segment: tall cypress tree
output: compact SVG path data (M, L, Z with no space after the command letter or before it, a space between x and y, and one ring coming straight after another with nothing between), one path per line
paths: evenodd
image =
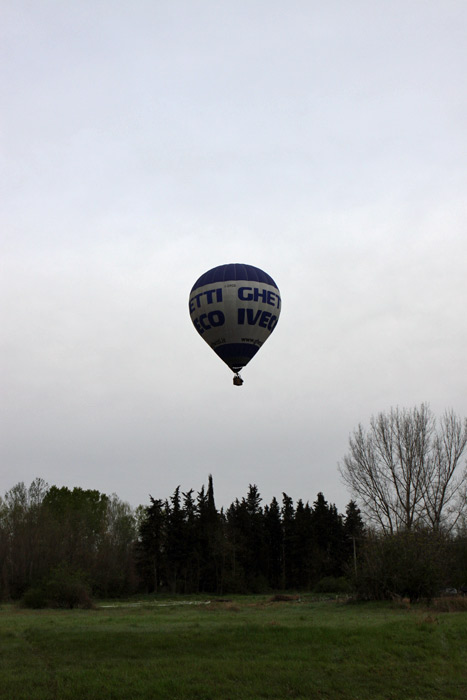
M255 591L266 586L266 538L263 512L260 504L261 498L258 489L255 485L250 485L247 496L242 498L240 503L237 498L228 509L226 515L226 538L230 563L230 570L228 578L232 590L239 592Z
M139 532L139 539L137 547L137 565L142 583L147 591L157 593L164 582L166 553L165 545L167 530L167 510L162 500L157 500L150 496L151 505L145 509L145 515L141 521Z
M184 589L187 593L197 591L198 589L198 561L199 557L198 548L198 535L196 505L193 496L193 489L188 490L190 491L183 493L183 507L182 505L184 528L184 549L185 559L183 567L184 571Z
M322 577L342 575L342 547L344 540L343 523L335 505L329 505L321 491L313 505L312 517L313 537L313 578L315 583Z
M196 512L197 512L198 554L199 575L198 580L198 589L208 592L215 592L220 590L221 584L222 556L221 525L221 521L215 505L214 489L212 475L209 475L207 492L202 488L198 494Z
M225 580L229 589L233 592L247 592L245 577L244 561L245 537L243 523L245 507L237 498L226 511L225 524L226 556L227 562Z
M361 516L361 512L354 500L351 500L346 507L346 512L344 522L344 544L345 558L346 562L351 563L350 569L355 576L357 572L357 566L358 552L362 545L362 541L364 536L364 524Z
M167 553L167 574L169 587L172 593L178 592L182 590L186 571L185 566L187 557L185 536L184 517L181 506L180 491L180 485L175 490L171 498L170 504L168 508L166 549Z
M277 500L274 496L270 505L264 507L264 522L266 550L266 574L269 585L275 589L280 588L282 582L281 578L282 574L282 562L283 534L280 507Z
M312 522L312 513L308 501L305 505L300 498L296 506L293 527L292 571L294 587L305 589L309 588L312 584L313 579L312 572L313 529Z
M282 563L281 586L283 590L293 586L294 532L294 512L293 499L283 492L281 513L282 517L282 526L283 530L282 543Z
M242 503L244 507L244 516L243 520L245 541L244 562L245 571L249 587L252 590L264 588L267 570L265 544L266 541L263 510L260 504L262 499L257 486L250 484L246 498L243 499Z

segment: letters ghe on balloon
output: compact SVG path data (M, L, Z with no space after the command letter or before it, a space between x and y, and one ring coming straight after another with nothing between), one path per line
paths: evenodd
M197 331L223 361L236 373L249 362L274 329L279 318L281 307L281 299L279 290L275 282L268 274L253 266L241 264L231 264L213 268L200 277L191 290L189 301L189 309L192 321Z
M280 308L280 298L279 294L265 289L261 289L257 287L240 287L238 290L238 298L243 301L249 301L253 300L258 302L261 298L261 302Z

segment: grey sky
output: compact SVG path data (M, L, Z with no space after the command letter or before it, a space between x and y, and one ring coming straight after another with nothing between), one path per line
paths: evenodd
M428 402L437 414L448 408L467 416L466 306L467 4L462 0L245 1L109 0L76 2L3 0L0 25L2 311L0 492L39 475L51 484L97 488L136 505L170 495L177 485L198 489L212 472L219 507L246 493L249 482L257 484L265 502L285 491L292 497L313 501L319 490L342 511L350 497L339 480L336 464L346 452L349 433L377 411ZM190 323L187 302L192 283L207 269L231 261L260 266L274 278L282 293L282 315L274 335L243 373L244 387L233 388L230 372L198 336Z

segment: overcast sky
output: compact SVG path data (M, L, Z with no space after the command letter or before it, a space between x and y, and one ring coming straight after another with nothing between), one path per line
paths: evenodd
M467 226L467 3L463 0L90 0L2 0L0 21L1 131L1 495L18 482L41 477L51 485L98 489L135 505L170 496L176 487L199 490L212 472L218 508L246 495L249 483L257 484L265 505L283 493L313 503L319 490L342 511L350 499L336 468L347 451L349 434L376 412L428 402L437 415L451 407L462 417L467 415ZM195 280L208 269L231 261L259 266L274 278L282 294L282 315L273 335L242 374L246 384L234 388L230 371L194 331L188 312L188 294Z

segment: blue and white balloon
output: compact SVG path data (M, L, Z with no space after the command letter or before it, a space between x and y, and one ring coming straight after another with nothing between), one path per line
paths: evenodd
M252 359L276 327L281 312L281 299L279 290L272 277L257 267L243 264L226 264L214 268L203 274L194 284L189 297L189 309L192 322L198 332L214 351L229 367L236 375Z

